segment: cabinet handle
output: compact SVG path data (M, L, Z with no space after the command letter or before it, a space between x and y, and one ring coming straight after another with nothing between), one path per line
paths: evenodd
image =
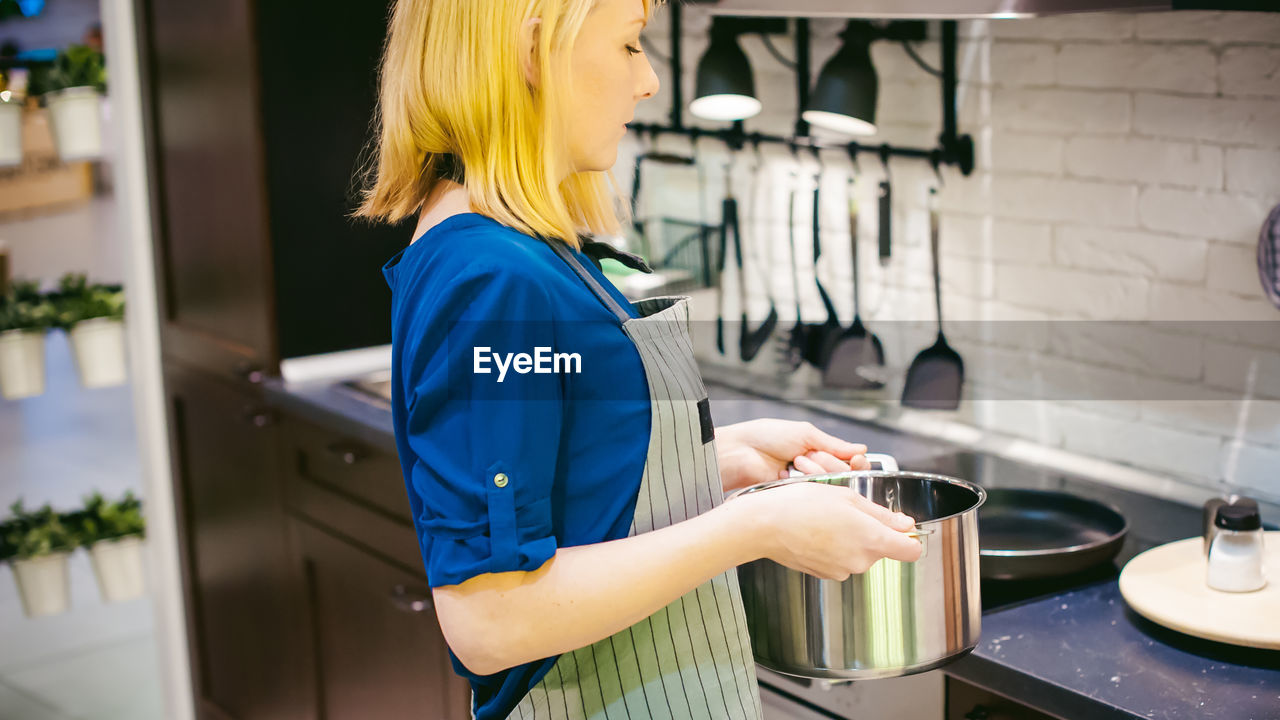
M275 420L274 413L269 410L264 410L258 407L249 407L244 410L243 418L247 423L258 428L264 428L274 424Z
M390 598L393 605L401 611L409 613L421 613L431 609L433 605L431 596L413 592L408 590L402 585L397 585L393 589Z
M251 384L261 384L264 378L264 374L260 368L248 362L240 361L233 369L233 374Z
M327 451L347 465L354 465L360 460L367 456L367 452L359 446L354 444L336 442L330 444L326 447Z

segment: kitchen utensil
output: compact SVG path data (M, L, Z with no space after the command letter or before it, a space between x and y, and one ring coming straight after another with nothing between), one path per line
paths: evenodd
M826 319L820 323L809 323L806 328L804 358L812 365L820 369L825 368L831 350L842 329L837 311L819 276L819 264L821 253L820 226L822 163L819 151L815 145L812 150L818 165L814 178L812 226L812 241L814 280L827 314Z
M785 335L779 336L778 344L779 360L785 369L796 371L804 361L803 352L806 346L806 327L802 317L800 292L794 232L794 208L796 196L795 186L798 175L793 164L789 182L787 231L789 244L789 262L791 270L796 315L795 323ZM796 153L796 147L792 145L793 157Z
M1119 589L1125 600L1135 612L1155 623L1192 636L1234 645L1280 651L1280 615L1275 610L1280 607L1280 532L1264 532L1264 572L1270 580L1262 589L1252 592L1238 593L1213 590L1206 583L1206 561L1202 549L1202 537L1196 536L1152 548L1136 556L1126 564L1119 576Z
M866 330L860 316L859 281L859 261L857 227L858 217L854 175L850 174L847 183L847 194L849 206L849 228L851 248L854 317L852 325L837 338L823 372L823 386L855 389L875 389L883 387L884 350L880 339Z
M1022 580L1069 575L1109 561L1121 550L1128 527L1126 518L1112 506L1061 491L1014 488L988 488L986 502L978 514L979 532L981 543L981 578L997 580Z
M725 500L798 482L818 482L847 488L889 508L896 507L917 520L916 532L910 533L924 544L923 556L913 564L883 559L864 573L851 576L843 582L821 579L764 558L739 566L738 575L756 663L772 671L801 677L855 680L902 676L937 668L970 652L977 644L981 629L977 510L985 500L985 491L974 483L946 476L899 471L893 457L868 453L868 459L883 469L796 477L763 483L732 492Z
M716 273L714 285L716 290L716 346L719 353L725 356L724 329L724 287L723 278L727 260L727 233L724 226L725 219L723 216L721 226L717 234L719 240L717 254L715 259ZM696 136L691 136L691 154L697 174L698 207L699 221L705 243L714 229L706 223L706 187L705 174L698 149Z
M739 269L739 281L742 322L739 339L740 358L745 362L753 360L768 339L775 331L778 321L778 315L767 271L755 256L754 248L750 253L750 263L760 274L761 285L765 290L769 305L769 310L765 319L759 327L753 330L749 328L745 293L746 275L744 268L741 241L738 231L738 217L736 201L733 208L733 219L735 250ZM754 143L755 162L752 168L752 182L749 199L753 206L757 201L760 172L763 163L758 139Z
M935 343L918 354L909 367L903 389L902 404L906 406L929 409L956 409L960 401L964 378L964 367L962 359L948 344L943 333L940 290L939 249L940 221L937 202L936 188L931 188L929 198L930 228L930 240L936 308L938 320L938 334Z
M727 246L729 216L725 214L722 218L722 222L719 232L718 257L716 287L716 344L717 350L721 356L726 355L724 337L724 276L728 257ZM700 170L699 175L699 187L700 199L703 188L703 178Z
M892 220L892 198L891 181L889 173L888 154L887 147L882 147L880 157L884 170L885 178L879 185L878 223L879 227L878 239L879 247L879 257L881 265L887 264L891 256Z
M1280 309L1280 205L1276 205L1269 214L1262 227L1259 238L1257 261L1260 279L1265 294L1276 307Z
M642 169L644 161L648 160L664 164L689 166L695 163L694 157L656 151L653 149L656 138L656 131L651 131L650 137L644 148L636 153L633 168L633 180L630 204L633 228L640 237L644 236L643 219L639 217L639 208L643 176ZM644 142L644 133L640 131L637 138Z

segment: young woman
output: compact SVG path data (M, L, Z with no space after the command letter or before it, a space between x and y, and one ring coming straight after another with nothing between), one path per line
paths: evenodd
M637 103L656 94L659 83L638 39L658 0L397 0L392 15L382 68L378 137L359 216L393 222L418 214L414 240L382 268L393 295L393 419L409 500L438 617L456 671L471 682L474 718L570 719L623 718L760 718L761 708L735 567L764 557L821 577L842 580L884 557L914 562L921 545L904 534L914 522L835 485L801 483L724 502L725 491L786 476L788 463L806 473L866 468L865 447L830 436L807 423L763 419L715 429L688 337L688 297L651 298L632 304L602 275L595 261L609 254L642 269L644 262L589 239L622 227L610 168Z

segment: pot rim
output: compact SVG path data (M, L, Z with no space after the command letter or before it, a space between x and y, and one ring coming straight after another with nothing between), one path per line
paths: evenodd
M827 479L840 479L856 476L891 477L919 479L958 486L973 492L977 497L977 501L970 507L954 514L915 523L919 526L937 523L972 512L976 512L985 502L987 494L984 488L974 482L943 475L905 470L890 471L880 470L853 470L833 473L826 473L798 476L760 483L735 490L724 498L725 502L745 494L800 482L809 482Z

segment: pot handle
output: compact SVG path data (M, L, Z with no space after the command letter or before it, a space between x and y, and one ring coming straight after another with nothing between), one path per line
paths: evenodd
M890 455L882 453L869 453L865 456L873 466L879 462L880 469L884 471L895 472L899 471L899 467L895 458Z
M900 469L895 458L890 455L882 453L867 453L866 457L873 466L872 469L875 470L874 464L878 463L881 471L896 472ZM788 464L789 477L801 477L806 474L798 470L792 464Z

